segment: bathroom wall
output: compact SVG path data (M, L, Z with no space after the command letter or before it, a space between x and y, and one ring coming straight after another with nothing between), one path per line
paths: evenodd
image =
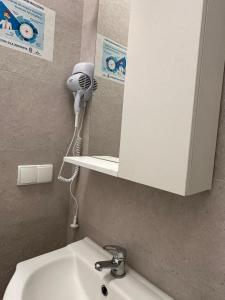
M73 98L65 85L65 81L72 70L74 64L80 60L81 35L82 24L83 0L40 0L39 2L56 11L54 62L49 62L0 46L0 168L1 172L0 181L0 300L8 282L14 271L17 262L24 260L60 247L66 245L66 238L68 215L69 194L67 185L59 183L56 179L64 152L73 132ZM54 183L33 186L21 187L16 187L17 173L17 164L41 164L44 163L54 163Z
M82 169L81 175L77 192L81 205L79 214L80 230L75 236L76 239L88 236L100 244L115 243L126 247L128 251L128 263L145 277L177 300L224 300L225 290L225 156L225 93L222 103L214 178L212 190L190 197L185 198L134 183L119 179L95 172Z
M81 44L80 57L80 61L85 62L94 63L95 59L95 55L96 41L97 32L98 14L99 0L83 0L83 12L82 29ZM89 155L89 147L90 125L90 118L92 106L92 101L91 99L86 109L85 119L84 121L82 135L83 139L82 150L82 155ZM86 187L85 183L88 178L88 174L85 169L81 168L79 174L78 180L74 185L74 192L76 193L77 199L82 199L85 192ZM77 231L72 230L68 226L67 235L67 242L70 243L77 239ZM73 199L70 199L69 220L70 225L74 216L75 210L74 203Z

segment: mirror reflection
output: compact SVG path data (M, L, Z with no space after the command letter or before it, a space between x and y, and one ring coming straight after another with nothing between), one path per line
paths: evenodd
M108 156L119 157L120 138L124 92L124 85L126 73L127 55L127 47L129 27L130 5L130 0L99 0L99 7L96 48L95 71L95 77L98 82L98 90L94 93L93 98L91 112L90 132L89 151L89 155L104 155Z

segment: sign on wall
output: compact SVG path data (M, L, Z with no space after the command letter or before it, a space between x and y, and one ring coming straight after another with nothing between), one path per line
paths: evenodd
M124 83L126 74L127 56L127 48L124 46L108 38L98 34L97 41L97 45L96 50L97 48L96 59L96 76L112 80L120 83Z
M52 10L43 6L32 0L0 0L0 45L35 56L51 61L53 60L54 37L55 23L55 12Z

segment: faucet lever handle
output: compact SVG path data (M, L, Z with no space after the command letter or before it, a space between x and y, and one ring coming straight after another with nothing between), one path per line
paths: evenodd
M114 259L117 259L126 260L127 254L127 252L125 248L119 246L113 245L107 245L102 248L112 254Z

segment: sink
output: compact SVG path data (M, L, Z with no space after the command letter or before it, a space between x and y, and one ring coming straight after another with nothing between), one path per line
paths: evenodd
M69 245L64 248L46 254L18 264L15 273L10 282L6 290L3 300L102 300L106 299L111 300L174 300L160 290L127 266L127 275L122 279L115 279L110 275L110 271L106 270L99 272L95 270L94 265L96 261L106 260L111 259L111 255L104 250L88 238Z

